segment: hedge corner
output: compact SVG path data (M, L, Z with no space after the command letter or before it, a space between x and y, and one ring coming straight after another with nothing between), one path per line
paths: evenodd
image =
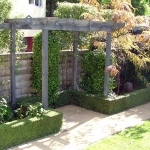
M44 114L42 117L27 118L21 119L6 123L0 125L0 135L1 139L0 146L0 150L2 150L11 147L39 138L50 135L51 134L59 132L60 129L62 125L62 113L55 111L51 110L47 112L49 113Z

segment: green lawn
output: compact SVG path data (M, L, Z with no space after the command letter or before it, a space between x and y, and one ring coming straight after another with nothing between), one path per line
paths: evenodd
M86 150L150 150L150 120L149 120L147 121L146 121L142 124L128 129L124 131L105 139L101 140L101 141L94 144L85 149Z

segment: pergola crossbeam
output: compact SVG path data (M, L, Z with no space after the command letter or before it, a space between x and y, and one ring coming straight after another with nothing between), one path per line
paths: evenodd
M125 24L123 23L104 22L95 21L83 20L78 20L67 18L69 19L59 19L56 17L48 17L44 18L34 18L10 19L9 18L8 23L6 23L0 24L0 28L3 29L10 29L9 24L15 24L16 29L25 29L42 30L44 29L49 30L58 30L75 31L111 31L120 28L124 27ZM31 21L27 19L32 19Z

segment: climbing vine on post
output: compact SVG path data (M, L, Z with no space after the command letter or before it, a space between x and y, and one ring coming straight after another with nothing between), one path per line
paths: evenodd
M60 44L58 40L57 39L56 34L55 32L51 32L49 36L48 43L48 80L48 95L49 103L54 101L57 91L58 93L59 81L59 66L60 48ZM41 96L42 92L42 33L38 33L34 38L33 52L33 59L32 68L33 66L32 73L32 86L35 91L35 93Z

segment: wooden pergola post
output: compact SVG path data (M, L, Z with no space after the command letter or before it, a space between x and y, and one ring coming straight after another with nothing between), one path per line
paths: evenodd
M111 32L107 32L107 36L106 49L106 55L105 68L110 65L111 53L111 39L112 35ZM105 72L104 83L104 96L106 96L107 97L109 93L109 76L110 76L109 72Z
M78 32L76 32L78 31L74 32L74 36L73 47L73 80L72 87L73 85L73 90L76 90L77 88L77 61L78 47Z
M12 109L15 109L16 107L16 91L15 88L16 90L16 85L15 70L16 70L15 67L16 55L15 57L16 46L15 41L16 43L16 29L14 24L12 24L10 25L11 33L11 52L10 56L11 64L10 68L11 72L11 103Z
M48 108L48 30L44 29L43 31L42 29L42 100L43 108L47 110Z

